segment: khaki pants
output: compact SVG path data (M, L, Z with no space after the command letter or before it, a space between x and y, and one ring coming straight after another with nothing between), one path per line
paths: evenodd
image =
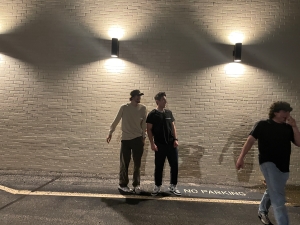
M143 153L144 148L143 137L138 137L131 140L122 140L121 142L120 157L120 165L119 182L119 186L124 187L128 186L129 181L128 174L128 169L131 158L131 151L132 153L132 157L134 162L133 183L132 182L133 187L140 185L140 174L141 160Z

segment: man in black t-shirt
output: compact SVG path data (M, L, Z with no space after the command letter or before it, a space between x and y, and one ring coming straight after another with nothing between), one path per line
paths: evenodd
M280 101L272 104L270 108L268 120L262 120L256 123L249 135L248 139L244 145L236 164L237 169L243 168L244 162L244 157L251 148L256 140L258 140L259 160L260 168L264 176L267 185L267 189L264 194L259 207L258 216L263 224L272 224L268 217L268 213L270 205L273 206L275 218L278 225L288 225L289 221L286 207L285 206L285 186L289 176L289 171L291 148L291 141L297 146L300 147L300 132L294 119L289 115L292 110L289 103Z
M152 193L153 196L157 195L161 190L163 171L165 160L167 157L170 167L171 167L170 172L170 183L169 190L176 195L180 196L181 194L177 187L178 171L178 142L176 130L174 122L175 120L170 110L165 109L167 101L165 92L159 92L154 98L157 104L157 108L151 111L148 115L146 120L147 126L147 131L149 139L151 144L151 148L155 153L155 185L154 189Z

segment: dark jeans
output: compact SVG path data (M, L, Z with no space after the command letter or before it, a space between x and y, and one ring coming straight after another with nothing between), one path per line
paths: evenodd
M157 186L161 186L162 184L163 171L165 160L167 157L170 167L170 184L172 184L177 185L178 175L178 149L173 146L174 145L169 145L157 143L155 143L159 151L155 151L155 174L154 172L155 180L155 185Z
M138 137L131 140L122 140L121 142L120 157L120 167L119 180L119 184L122 188L127 186L129 182L128 173L128 169L131 158L131 153L132 151L132 156L134 163L133 181L132 185L135 187L139 185L140 185L140 175L141 159L143 154L144 146L143 139L142 137Z

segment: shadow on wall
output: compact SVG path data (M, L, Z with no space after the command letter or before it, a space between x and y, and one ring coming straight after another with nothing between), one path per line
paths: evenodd
M230 62L232 61L232 46L218 43L212 43L207 34L194 25L192 20L178 16L175 17L179 19L176 22L167 20L163 20L156 23L159 25L145 33L138 36L133 40L123 41L121 44L122 48L120 51L122 55L121 57L128 61L146 67L154 72L158 72L166 74L171 73L184 73L196 71L209 67Z
M140 33L132 40L120 42L120 57L135 64L141 65L155 72L168 73L185 73L227 63L232 62L233 45L224 44L213 42L207 29L195 24L194 19L188 11L184 12L179 8L174 7L163 15L156 15L156 22L154 27L149 26L148 32ZM44 6L48 11L42 11L28 19L25 23L9 33L0 35L0 52L7 55L38 67L50 69L64 69L74 66L102 60L110 57L110 49L111 41L99 39L88 29L73 18L64 11L60 10L60 6L53 7L49 4ZM264 42L252 45L243 45L243 63L277 73L291 74L298 73L300 68L297 60L300 56L299 41L300 31L294 28L300 25L299 15L295 15L294 21L287 21L293 25L281 28Z
M242 58L245 63L277 74L281 74L285 76L289 75L294 79L299 77L298 75L300 68L299 60L300 56L300 44L299 40L300 34L300 30L295 28L300 26L300 13L295 13L291 14L285 18L285 25L278 28L271 34L269 35L267 39L262 42L257 43L243 46Z
M265 70L270 71L276 74L281 74L285 76L290 75L294 80L296 75L298 75L300 68L298 60L300 57L300 45L299 40L300 34L295 36L285 37L284 35L277 37L271 39L267 42L260 44L244 46L243 49L243 60L246 64L254 66ZM284 39L285 44L282 43Z
M162 16L157 15L156 20L153 26L150 25L148 31L138 34L135 39L122 42L122 58L145 67L155 72L159 72L164 74L173 73L182 73L186 74L189 72L198 71L205 68L232 62L233 44L224 44L215 42L209 34L207 27L202 27L195 24L195 20L189 12L184 12L176 7L171 9ZM256 43L248 45L243 45L242 56L243 63L277 74L292 75L296 75L300 69L300 65L298 62L300 55L300 44L299 40L300 34L300 30L295 28L300 26L300 15L295 13L285 19L285 25L275 29L265 38Z
M222 163L224 159L224 154L228 151L230 147L232 147L233 167L233 168L237 168L235 166L238 158L241 152L242 148L244 144L247 139L252 127L253 127L252 120L248 118L247 118L236 128L233 130L228 138L226 143L222 150L222 151L219 157L219 164L223 164ZM245 158L244 164L244 168L240 170L236 170L237 180L240 182L249 182L251 175L253 171L254 158L254 149L252 146L252 148L248 153Z
M4 54L28 63L40 68L51 70L62 70L74 66L88 63L111 57L110 56L110 49L111 41L107 40L101 40L97 38L85 27L78 22L77 23L69 17L63 12L56 8L53 9L49 15L49 9L45 12L41 12L37 15L33 16L24 23L9 33L3 34L0 35L0 52Z
M181 162L179 165L179 170L178 177L181 178L194 178L201 179L200 162L200 161L204 154L204 148L201 146L197 145L193 145L181 144L178 148L179 160L180 158ZM146 174L146 166L147 158L150 150L152 152L149 141L145 142L143 157L142 155L141 172L141 176L145 176ZM169 169L169 164L166 158L163 175L164 178L170 179L169 175L166 176L166 171L170 171L165 168L168 167ZM133 165L134 165L133 161L129 164L129 168L128 172L129 176L132 176L133 172ZM149 162L153 164L153 169L154 167L154 151L153 154L153 162ZM148 173L153 174L154 174L154 170L152 171L147 171Z
M60 10L59 6L45 6L48 11L42 11L28 19L25 23L21 25L9 33L0 35L0 52L4 54L31 64L37 67L49 70L54 69L65 69L75 66L110 58L110 54L111 40L104 40L97 38L89 29L75 20L79 18L72 17L65 11ZM157 26L138 36L132 40L120 42L120 57L125 60L144 66L149 69L155 71L157 70L164 73L196 71L200 69L232 61L232 46L216 43L211 43L207 34L194 25L193 19L186 16L184 18L177 15L177 21L170 21L163 17Z
M179 157L182 161L179 166L179 172L178 177L183 178L194 178L201 179L200 162L200 161L204 154L205 149L202 146L198 145L194 145L183 144L179 145L178 150Z
M189 145L181 144L178 148L179 159L182 161L179 165L179 168L178 177L187 178L194 178L201 179L200 162L200 161L204 154L204 148L198 145ZM153 162L149 162L153 164L153 168L155 167L154 160L154 153L151 149L150 142L146 141L144 148L144 152L142 157L141 172L141 176L145 176L146 174L146 166L147 158L150 150L153 154ZM164 178L170 179L170 175L166 176L166 171L170 171L165 168L170 166L169 165L169 164L166 157L166 160L164 166L163 178ZM133 174L133 163L131 163L129 167L129 175ZM148 171L148 173L150 172L150 174L154 174L154 169L153 171Z

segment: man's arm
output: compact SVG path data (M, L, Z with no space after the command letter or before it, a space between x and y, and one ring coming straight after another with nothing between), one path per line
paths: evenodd
M175 139L174 142L174 146L175 148L178 147L178 141L176 129L175 124L176 123L172 122L172 132Z
M120 121L122 117L123 111L123 106L121 106L119 111L113 122L110 127L109 133L107 139L107 143L110 143L112 137L112 133L115 131L116 127Z
M300 147L300 134L299 130L297 126L295 126L294 128L293 126L294 138L294 144L299 147Z
M151 149L154 151L157 151L158 150L156 145L155 145L153 137L154 137L152 131L153 124L149 123L147 123L147 132L149 140L151 145Z
M145 106L145 111L143 117L143 119L141 123L142 133L143 139L147 138L146 137L147 123L146 125L147 111Z
M287 123L291 125L293 130L294 136L294 144L299 147L300 147L300 133L296 123L295 119L294 119L290 116L291 117L287 118Z
M256 140L252 135L249 135L246 142L245 143L243 147L239 157L236 163L236 167L238 170L244 167L244 158L248 152L252 147Z

